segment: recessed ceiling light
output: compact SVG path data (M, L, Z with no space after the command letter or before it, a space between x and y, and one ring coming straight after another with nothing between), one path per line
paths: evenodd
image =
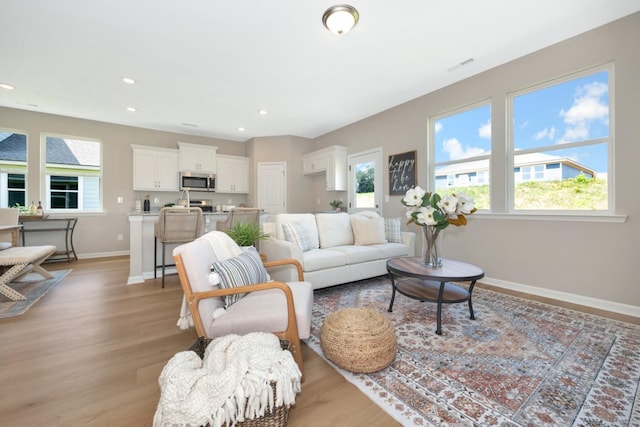
M245 130L245 128L243 127L239 127L238 130L240 132L244 132Z
M258 111L260 115L267 115L267 111L263 109L261 109Z
M126 107L126 110L130 112L135 112L138 110L134 107Z
M8 90L13 90L15 89L14 86L4 83L0 83L0 88Z
M128 84L134 84L137 82L133 79L128 77L124 77L123 76L122 81Z

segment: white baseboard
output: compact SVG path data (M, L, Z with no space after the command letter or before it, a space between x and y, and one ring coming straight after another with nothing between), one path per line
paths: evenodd
M128 250L126 251L101 252L92 253L88 253L78 254L78 259L84 259L101 258L121 256L126 256L130 254Z
M485 277L480 282L497 287L521 292L571 303L622 314L640 318L640 307L589 297L543 288L493 278Z

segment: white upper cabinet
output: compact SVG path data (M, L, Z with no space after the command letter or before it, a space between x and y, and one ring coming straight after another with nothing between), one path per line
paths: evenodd
M225 155L217 155L216 193L249 193L249 157Z
M177 191L179 187L179 176L178 163L179 155L178 150L136 145L132 145L133 153L133 189L147 191Z
M303 174L308 175L322 173L326 173L326 191L347 191L347 147L337 145L309 153L303 156Z
M217 163L216 159L217 147L197 144L178 142L180 157L180 171L185 172L191 172L215 174L217 170Z

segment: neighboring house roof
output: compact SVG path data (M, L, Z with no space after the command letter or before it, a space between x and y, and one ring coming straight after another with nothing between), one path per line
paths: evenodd
M572 167L594 176L597 175L595 171L569 158L549 155L542 153L531 153L527 154L516 155L514 161L514 167L518 167L542 164L559 163ZM489 170L489 159L482 159L484 160L473 161L443 166L436 169L436 176L451 174L456 174L476 172Z
M20 162L26 162L26 135L20 134L2 132L0 135L0 160Z
M87 166L100 166L100 148L98 143L92 144L85 141L76 140L68 138L47 137L46 142L47 146L46 153L46 162L57 164Z

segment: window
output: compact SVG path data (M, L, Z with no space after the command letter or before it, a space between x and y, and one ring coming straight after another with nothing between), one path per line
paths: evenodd
M433 147L430 151L435 160L432 164L435 186L435 190L446 194L464 192L472 196L478 209L490 209L490 175L491 135L491 107L487 103L432 118L431 123Z
M46 210L83 210L88 211L101 209L101 183L102 179L101 158L101 142L92 139L51 135L44 135L44 142L45 158Z
M382 159L381 149L376 149L351 155L348 156L349 174L349 212L355 212L362 210L378 210L381 205L382 191L381 181L382 179L381 157Z
M27 138L26 134L0 129L0 207L13 207L17 204L23 206L27 206L26 199L26 182L27 160Z
M511 188L513 210L578 211L607 211L611 205L608 182L610 139L610 113L609 68L583 73L513 94L509 96L512 118L508 121L513 124L510 143L510 156L513 163L513 177Z

